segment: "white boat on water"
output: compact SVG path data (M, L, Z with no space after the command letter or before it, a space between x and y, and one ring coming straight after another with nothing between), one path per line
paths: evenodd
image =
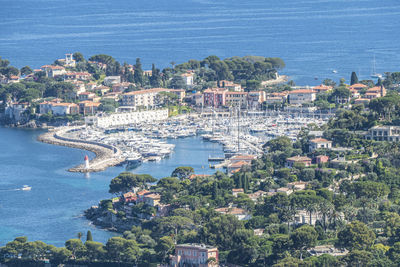
M23 185L23 188L22 186L21 190L26 191L30 191L31 189L31 187L27 185Z

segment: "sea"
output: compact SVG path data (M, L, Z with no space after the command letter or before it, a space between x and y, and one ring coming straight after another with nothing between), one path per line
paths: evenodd
M145 69L150 69L153 62L158 68L169 67L172 61L178 64L193 59L200 60L210 55L216 55L223 59L235 56L253 55L282 58L287 66L279 73L287 75L298 85L316 85L329 78L338 82L340 78L350 79L351 72L356 71L360 79L370 79L374 57L377 73L400 71L400 34L400 2L396 0L247 0L137 0L133 1L31 0L0 0L0 56L19 68L28 65L35 69L64 57L65 53L82 52L86 58L96 54L109 54L121 62L133 63L140 57ZM111 179L123 171L123 167L110 168L100 173L92 173L89 178L77 173L67 173L67 169L82 162L85 151L39 143L35 140L40 131L0 128L0 246L18 236L25 235L31 240L41 240L57 246L63 245L65 240L76 237L78 232L92 231L95 241L105 242L113 234L95 227L82 217L83 211L100 200L109 197L108 186ZM204 142L198 138L169 140L177 146L170 158L157 163L145 163L133 172L148 173L158 178L169 175L176 166L188 165L195 167L197 173L213 173L208 167L207 158L210 154L221 152L221 148L211 143ZM31 191L16 190L26 184L33 187Z
M81 163L86 155L93 157L93 153L77 149L41 143L36 140L37 136L44 131L38 130L27 130L12 128L0 128L0 247L18 236L27 236L30 241L39 240L58 246L62 246L66 240L77 237L80 232L85 236L89 229L92 233L94 241L105 242L115 234L101 229L92 225L83 216L83 211L97 204L100 200L114 197L108 192L110 180L125 170L124 166L110 168L103 172L86 174L78 173L71 173L66 170ZM169 177L176 167L183 166L192 166L197 174L213 174L215 170L209 168L208 156L223 156L221 145L209 142L205 142L199 137L188 137L190 138L172 139L166 141L176 145L174 152L167 158L157 162L147 162L130 172L144 174L150 174L156 178ZM31 186L31 191L21 190L24 185Z
M152 62L159 68L169 67L171 62L182 63L192 59L200 60L210 55L216 55L223 59L235 56L256 55L268 57L281 57L286 63L286 68L280 72L287 75L298 85L318 85L326 78L330 78L338 82L340 78L350 79L351 72L356 71L360 79L368 79L372 71L372 60L376 58L376 73L400 71L400 36L398 32L400 25L400 2L396 0L258 0L130 0L99 0L93 1L71 0L0 0L0 56L11 61L17 67L28 65L35 68L54 62L57 58L63 58L65 53L80 52L87 57L97 54L109 54L121 62L135 63L136 58L141 58L144 68L150 70Z

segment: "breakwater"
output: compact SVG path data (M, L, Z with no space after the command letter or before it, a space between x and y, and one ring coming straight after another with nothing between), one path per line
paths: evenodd
M125 159L121 155L121 151L117 148L113 146L90 141L75 139L63 136L68 132L75 131L81 128L74 127L64 127L51 130L37 137L38 141L50 144L64 146L86 150L95 153L95 158L90 161L90 168L85 168L84 164L81 164L75 167L69 169L68 171L73 172L98 172L103 171L109 167L115 166L125 161Z

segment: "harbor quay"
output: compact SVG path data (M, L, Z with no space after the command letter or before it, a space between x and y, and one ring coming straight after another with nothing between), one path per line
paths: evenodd
M125 112L108 115L104 114L87 117L85 126L73 127L57 127L42 135L38 139L43 142L83 149L94 152L96 156L93 160L70 169L71 172L95 172L104 170L109 167L117 165L126 164L126 169L134 169L144 162L151 161L157 162L173 153L175 145L167 143L168 139L183 138L193 136L201 136L204 141L211 142L216 142L223 145L224 155L209 155L210 168L225 168L229 172L231 163L230 158L239 155L248 155L259 156L264 152L263 146L267 141L280 136L286 136L295 141L300 130L312 123L320 126L327 122L327 117L303 113L285 112L256 113L251 111L245 112L198 112L170 117L167 110L148 110L146 111Z

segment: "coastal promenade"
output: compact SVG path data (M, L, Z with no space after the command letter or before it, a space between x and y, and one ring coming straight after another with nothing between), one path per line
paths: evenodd
M68 171L73 172L80 172L84 173L89 172L98 172L103 171L109 167L115 166L125 161L125 158L121 157L121 151L116 147L104 144L88 141L70 138L64 136L67 132L74 131L80 129L79 127L63 127L50 130L42 135L38 136L37 140L45 143L64 146L86 150L95 153L96 157L90 161L90 168L85 168L84 164L79 165L75 167L69 169Z

